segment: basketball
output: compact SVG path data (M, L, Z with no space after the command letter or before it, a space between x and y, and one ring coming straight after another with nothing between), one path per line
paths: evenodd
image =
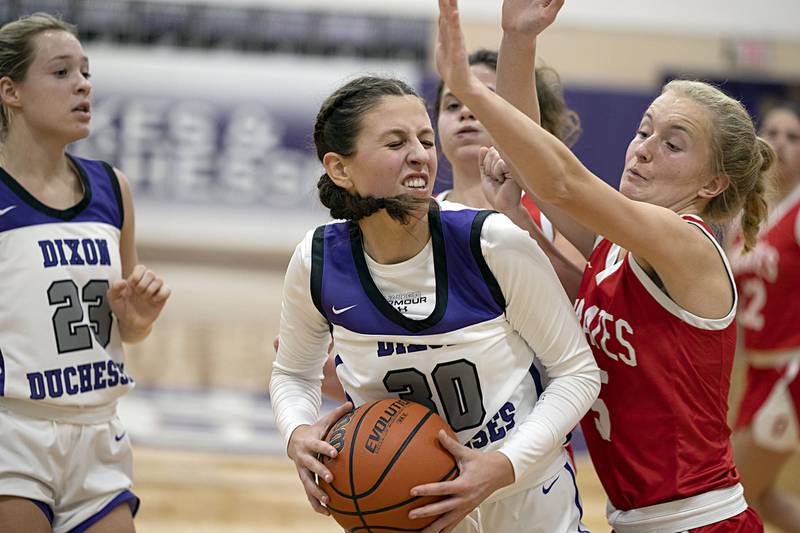
M402 531L418 531L435 521L437 517L429 517L412 520L407 517L410 510L438 501L441 497L410 497L412 487L427 483L451 480L458 476L458 469L454 458L438 441L438 432L442 428L455 438L453 432L441 417L423 405L400 399L386 399L365 404L348 413L333 425L325 439L339 451L335 459L324 457L323 462L333 475L333 481L330 485L320 478L320 485L330 498L327 507L333 517L347 532L368 531L379 533Z

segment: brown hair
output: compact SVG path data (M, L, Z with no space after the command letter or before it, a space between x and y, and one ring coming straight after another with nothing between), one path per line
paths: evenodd
M775 159L774 150L762 139L757 137L753 122L743 105L716 88L704 82L685 80L673 80L664 86L662 93L672 92L687 96L699 104L707 111L710 121L710 141L712 152L710 170L713 175L726 175L731 183L722 193L710 200L703 213L711 222L722 223L731 219L741 210L741 223L745 251L749 251L755 246L760 224L765 220L767 214L765 174Z
M582 131L578 114L567 106L560 78L557 72L553 68L546 66L538 66L535 71L537 97L540 109L541 126L558 138L568 146L572 146L576 142ZM486 49L479 49L470 54L468 61L470 65L484 65L496 72L498 60L498 51ZM433 112L434 121L438 121L444 88L444 83L440 81L437 89Z
M76 26L46 13L38 12L8 23L0 27L0 78L7 77L16 82L22 81L25 77L30 66L34 59L34 51L33 39L41 33L49 30L64 31L71 34L77 38L78 34ZM9 117L6 109L0 102L0 140L4 139L7 134L9 125Z
M414 96L421 99L415 90L401 80L370 76L364 76L351 81L338 89L323 102L315 122L313 137L318 158L321 162L326 154L332 152L344 156L354 155L364 115L381 103L382 98L389 96ZM352 194L334 183L326 172L320 178L317 184L320 200L329 210L332 218L356 221L383 209L393 218L405 224L414 210L418 209L421 202L428 203L410 195L403 195L386 198L364 197Z

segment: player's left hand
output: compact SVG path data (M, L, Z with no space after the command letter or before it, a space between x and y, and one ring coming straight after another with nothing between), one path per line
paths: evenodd
M148 332L150 327L162 310L171 293L170 289L158 275L144 265L139 264L135 266L132 272L128 278L115 281L107 291L109 306L119 322L120 330L123 335L123 340L137 339Z
M421 533L445 533L449 532L492 493L498 489L514 482L513 468L507 457L499 452L482 453L462 445L443 431L440 431L438 437L440 442L456 459L460 472L458 477L451 481L432 483L414 487L411 492L411 496L450 496L438 502L414 509L408 514L411 519L442 515L435 521Z

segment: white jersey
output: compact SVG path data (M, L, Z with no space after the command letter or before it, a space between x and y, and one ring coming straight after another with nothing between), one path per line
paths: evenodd
M394 395L427 405L445 418L463 444L480 450L500 450L511 459L517 481L540 482L564 465L560 460L565 437L596 398L599 388L599 374L570 306L547 259L532 239L504 216L470 209L435 211L429 213L431 240L422 252L404 263L389 265L376 264L364 252L361 239L348 222L333 222L310 232L294 252L285 281L279 352L273 370L271 393L278 426L287 440L296 426L315 422L319 405L319 381L331 330L335 341L337 374L348 396L356 405Z
M11 402L30 407L80 408L108 406L134 385L124 372L122 347L116 321L112 316L106 297L109 285L121 277L119 243L123 217L122 199L117 178L112 168L106 163L70 157L79 174L85 194L78 204L66 210L57 210L44 205L26 191L12 176L0 168L0 286L3 297L0 301L0 402Z

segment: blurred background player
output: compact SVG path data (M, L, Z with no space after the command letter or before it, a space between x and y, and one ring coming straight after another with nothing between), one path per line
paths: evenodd
M132 492L132 462L130 440L116 413L117 399L134 386L125 371L122 343L145 339L171 292L159 277L138 262L134 239L134 212L126 176L104 162L78 158L65 153L65 146L89 135L92 87L89 78L89 63L73 26L46 14L35 14L0 27L0 245L2 249L0 265L4 304L0 305L0 531L34 533L56 531L131 532L139 500Z
M771 170L770 215L754 250L747 254L741 254L741 242L737 243L732 254L732 263L740 296L739 323L743 332L743 350L748 363L746 388L740 406L733 439L736 465L741 475L746 497L763 518L789 532L800 532L800 501L775 486L778 475L800 444L798 417L800 410L800 307L798 300L800 296L800 103L789 101L774 104L764 115L761 126L761 135L775 150L776 162Z
M519 516L525 516L525 531L550 532L578 531L582 514L573 471L562 445L566 436L594 399L599 384L594 363L550 263L532 240L504 216L454 205L454 209L442 209L431 198L437 167L434 133L422 99L407 84L390 78L358 78L337 90L322 104L314 130L315 146L326 171L319 181L320 200L338 220L310 231L294 253L285 278L279 348L269 388L277 423L314 509L324 514L326 497L314 481L315 474L331 482L331 474L318 459L320 454L335 457L335 449L322 439L348 403L317 420L320 403L319 377L332 331L335 343L341 381L353 405L396 395L432 407L446 419L463 445L441 433L440 442L459 460L460 474L454 481L417 486L411 496L443 495L445 500L411 511L411 518L442 515L424 532L450 530L480 505L480 511L460 527L490 531L520 530ZM392 303L397 294L419 293L420 297L399 311ZM550 379L543 392L537 364Z
M440 36L437 45L437 67L453 92L473 110L511 163L515 175L544 201L538 204L556 226L589 260L575 308L602 372L603 389L592 411L582 422L591 458L609 498L608 520L616 531L759 531L764 529L756 513L747 506L733 461L726 416L735 341L736 294L732 273L723 252L702 217L724 223L744 208L742 223L746 249L753 247L759 224L764 217L763 176L775 157L769 146L757 137L751 120L742 105L705 83L684 81L670 82L649 106L628 149L619 193L591 173L565 146L535 123L538 112L530 81L537 35L552 21L538 14L562 2L543 0L505 0L503 7L503 36L498 73L498 97L475 78L467 65L456 0L440 0ZM509 175L504 161L495 150L483 149L486 176L502 181ZM547 203L560 209L548 211Z

